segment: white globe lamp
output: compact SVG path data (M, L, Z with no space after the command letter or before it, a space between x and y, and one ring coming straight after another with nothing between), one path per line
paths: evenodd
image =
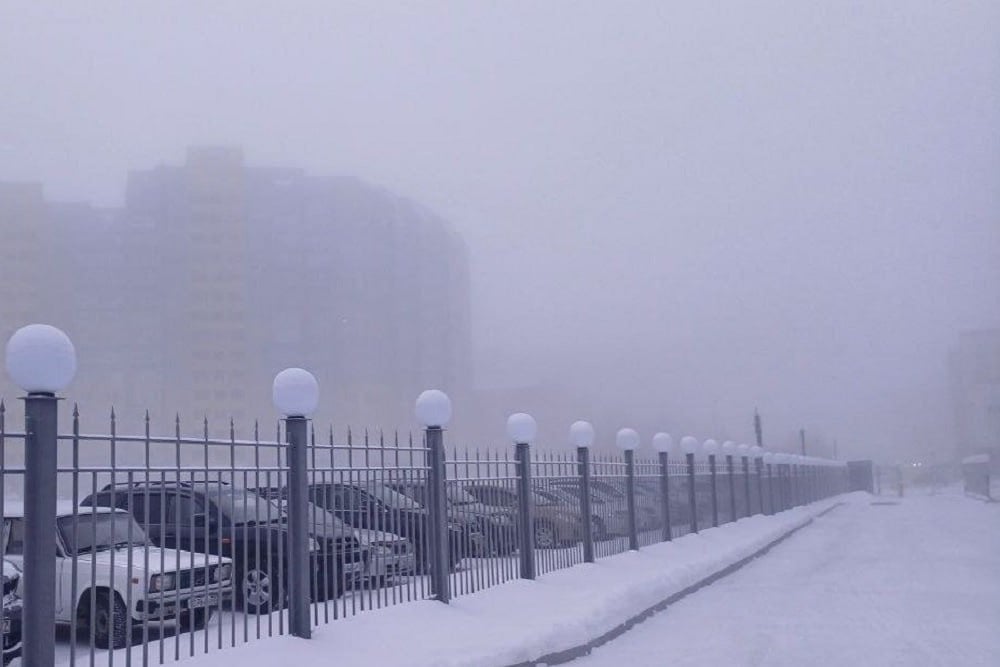
M18 329L6 343L6 369L10 378L16 385L29 394L54 394L64 389L73 381L77 368L76 352L73 344L67 335L58 328L43 324L33 324Z
M531 444L535 439L537 435L537 424L535 420L531 415L524 413L513 413L508 418L506 428L507 434L511 441L516 444Z
M624 451L633 451L640 445L640 436L633 428L621 428L616 435L616 443L618 447Z
M593 425L587 421L579 420L570 425L569 435L570 443L577 448L589 448L593 445L595 438L595 431Z
M272 397L274 406L279 412L287 417L306 417L314 413L318 405L319 395L319 388L315 377L308 371L301 368L288 368L275 375L272 387Z
M655 451L662 453L669 453L673 448L673 439L669 434L662 432L657 432L652 439L652 445Z
M445 392L437 389L429 389L422 392L418 397L415 403L415 414L419 422L426 428L442 428L448 424L452 415L452 407L451 400Z

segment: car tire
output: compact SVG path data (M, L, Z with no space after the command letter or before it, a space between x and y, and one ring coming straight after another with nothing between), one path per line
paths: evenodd
M103 649L120 649L126 647L128 640L127 634L128 628L128 611L120 596L104 591L97 592L94 618L89 619L90 630L93 634L95 647Z
M276 580L267 569L255 565L248 565L240 580L237 592L242 609L247 613L259 615L270 613L278 589Z

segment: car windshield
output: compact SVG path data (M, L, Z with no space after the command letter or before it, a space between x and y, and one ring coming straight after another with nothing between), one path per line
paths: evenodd
M465 505L478 504L479 502L475 497L463 489L453 485L447 485L446 490L446 496L449 504L456 505Z
M77 516L60 517L57 521L57 526L69 556L116 548L125 548L131 545L142 546L146 545L146 535L130 514L122 512L103 512L91 513L83 509Z
M276 501L268 501L248 489L225 486L218 486L207 490L206 497L218 505L220 510L227 516L233 524L249 524L282 521L287 520L287 515L279 506Z
M421 505L411 498L393 490L386 486L379 484L371 484L363 487L365 492L376 498L390 507L396 509L423 509Z

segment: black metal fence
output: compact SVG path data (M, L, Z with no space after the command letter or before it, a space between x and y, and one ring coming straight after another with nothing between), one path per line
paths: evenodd
M756 514L771 514L844 491L847 478L843 466L751 456L722 457L716 462L677 454L592 456L587 452L539 453L524 445L520 463L510 448L499 451L452 449L437 459L429 437L441 438L441 432L396 433L308 431L301 477L296 471L296 434L282 422L265 430L254 424L245 434L230 422L228 438L209 437L209 423L201 421L194 436L185 433L179 417L159 436L147 415L141 435L119 434L113 411L107 434L83 434L75 408L69 431L58 435L55 563L24 563L26 431L7 431L4 406L0 404L0 507L3 517L2 549L10 570L5 569L3 647L13 656L22 635L21 602L17 568L49 567L56 576L55 664L161 664L277 635L303 634L295 610L306 609L310 626L410 601L458 596L645 546ZM295 549L296 497L304 492L308 548ZM53 633L52 622L27 632ZM437 481L442 481L442 503L434 501Z

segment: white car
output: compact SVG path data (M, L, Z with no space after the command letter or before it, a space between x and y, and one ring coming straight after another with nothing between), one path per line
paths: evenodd
M72 505L60 505L57 511L56 600L56 623L76 624L93 634L94 644L101 648L122 648L129 644L129 631L146 623L177 622L189 629L203 627L211 615L232 593L232 561L226 558L152 546L129 512L109 508L81 507L74 513ZM22 507L9 501L4 504L4 540L5 557L23 569L24 516Z
M413 546L409 540L393 533L367 529L354 529L354 533L362 547L368 549L368 565L365 575L369 581L381 583L393 577L413 574L416 569L416 561Z

